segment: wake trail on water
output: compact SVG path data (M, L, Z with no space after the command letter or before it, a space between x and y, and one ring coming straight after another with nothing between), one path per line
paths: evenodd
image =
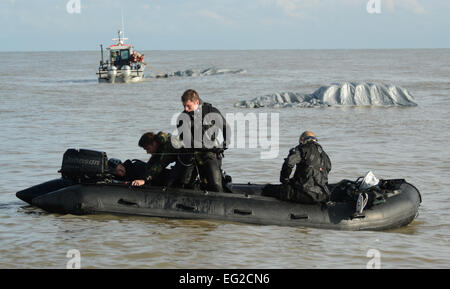
M316 107L341 106L417 106L415 99L407 90L401 87L393 85L380 83L363 83L343 82L345 83L333 84L326 86L322 86L311 94L305 94L294 92L278 92L273 94L257 97L251 100L245 100L235 103L235 107L248 108L257 108L266 107L273 108L296 107Z

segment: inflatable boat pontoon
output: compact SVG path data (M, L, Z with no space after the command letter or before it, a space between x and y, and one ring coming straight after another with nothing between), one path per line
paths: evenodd
M276 194L279 189L279 185L237 184L229 184L228 189L233 193L221 193L172 188L152 187L131 187L123 183L100 182L89 184L76 183L65 179L57 179L26 189L17 193L17 197L32 205L51 213L80 215L91 214L120 214L170 218L195 219L213 219L254 224L305 227L341 230L386 230L404 226L412 222L417 215L421 199L419 191L412 185L406 182L401 182L389 191L388 196L385 201L375 205L368 206L364 211L363 216L354 218L355 202L336 202L331 206L317 205L308 205L283 201L271 196ZM330 185L331 190L335 189L336 185Z

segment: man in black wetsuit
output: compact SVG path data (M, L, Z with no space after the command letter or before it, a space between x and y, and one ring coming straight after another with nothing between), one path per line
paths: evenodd
M152 155L148 162L144 176L142 179L136 179L130 184L133 186L141 186L145 184L155 186L165 186L169 176L168 170L165 168L170 164L176 162L179 150L173 146L171 134L160 132L156 134L149 132L143 135L139 141L139 146L143 148L147 153Z
M225 119L217 108L208 103L202 101L195 90L190 89L185 91L181 98L183 104L184 110L179 117L177 126L180 137L183 141L183 153L180 155L181 163L185 164L184 180L194 179L189 174L199 174L202 188L207 190L219 192L223 192L222 181L221 161L223 156L223 152L226 148L227 140L227 124ZM223 142L219 144L219 139L220 133L223 138Z
M283 200L307 204L324 203L329 202L330 193L327 186L328 180L328 174L331 169L331 163L329 157L318 142L314 133L310 131L305 131L300 138L299 145L291 150L282 167L280 175L280 180L282 187L279 197ZM294 177L290 179L291 171L296 166Z

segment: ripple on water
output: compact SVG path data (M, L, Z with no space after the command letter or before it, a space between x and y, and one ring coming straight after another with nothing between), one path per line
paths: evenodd
M442 93L450 89L447 70L442 69L442 60L449 59L449 50L388 50L320 51L252 51L152 52L152 57L167 66L167 71L186 71L186 63L195 63L194 71L214 65L235 71L245 69L249 73L186 78L153 79L134 85L98 85L92 72L92 64L99 60L96 52L66 53L59 58L67 64L65 74L54 78L54 66L41 64L50 63L49 53L21 54L1 58L14 81L27 64L27 82L11 85L11 78L0 78L0 87L6 88L0 106L2 121L0 156L4 169L0 186L0 268L65 268L68 249L80 249L84 268L365 268L368 261L367 252L371 248L380 250L382 268L447 268L450 260L448 251L450 202L447 193L450 152L445 149L449 139L448 94ZM249 113L248 109L235 108L232 104L241 99L249 99L279 91L313 91L322 86L338 81L389 82L404 87L415 96L418 106L413 108L371 108L269 109L251 110L252 113L279 114L279 152L274 159L261 160L261 148L249 149L231 148L225 152L223 167L235 182L277 183L281 166L289 150L297 144L299 135L303 130L313 130L332 159L333 167L329 177L333 183L343 178L355 179L371 169L379 178L406 178L422 192L423 200L418 219L406 227L386 232L341 232L303 228L289 228L273 226L256 226L225 222L118 216L113 215L81 216L48 214L16 200L15 192L57 177L63 152L70 147L104 150L112 157L147 160L149 156L136 143L145 131L173 131L172 114L181 111L180 96L187 87L195 88L206 101L213 103L224 113ZM426 63L426 73L416 69ZM359 63L351 69L345 69L349 63Z

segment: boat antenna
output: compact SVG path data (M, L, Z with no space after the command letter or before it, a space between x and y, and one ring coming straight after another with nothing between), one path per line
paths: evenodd
M103 65L104 61L103 49L103 45L102 44L100 45L101 51L101 65Z
M121 11L122 25L121 29L118 30L118 38L114 38L113 41L117 41L116 40L122 45L124 44L124 40L127 40L124 35L125 35L124 30L124 25L123 8Z
M121 13L122 27L122 32L125 39L124 21L123 12L123 8L121 8Z

